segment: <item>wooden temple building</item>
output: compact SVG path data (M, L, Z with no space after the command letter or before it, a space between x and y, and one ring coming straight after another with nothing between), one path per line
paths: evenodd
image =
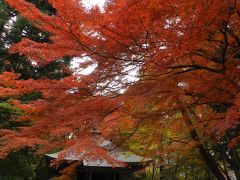
M113 165L116 167L112 167L112 164L110 164L106 161L100 157L98 158L100 159L93 160L89 160L86 158L82 158L81 155L71 154L70 154L64 158L63 165L61 166L67 167L71 162L82 161L80 166L79 166L77 170L76 175L73 179L74 180L130 180L131 178L131 174L143 168L148 165L152 161L149 159L147 159L137 155L131 152L123 150L122 148L118 147L113 148L109 148L109 147L113 147L114 145L111 141L107 140L104 139L99 145L101 147L107 149L112 158L113 158L121 162L123 162L128 165L124 167L122 167L119 165ZM51 154L46 154L46 158L49 164L51 160L58 158L59 153L55 153ZM54 174L56 174L55 170L52 167L51 170Z

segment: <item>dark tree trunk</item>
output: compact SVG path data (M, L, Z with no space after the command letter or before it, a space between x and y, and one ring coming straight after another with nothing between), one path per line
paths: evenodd
M236 178L240 180L240 159L238 154L234 148L230 149L229 150L229 154L231 157L231 159L227 157L228 158L231 169L234 171ZM227 139L230 144L230 142L231 141L228 134L227 132L226 137ZM226 152L225 155L226 156L227 156Z
M215 176L218 180L224 180L226 179L223 174L219 168L217 163L213 157L210 153L211 152L207 151L203 145L200 140L197 132L193 125L191 120L190 117L190 112L187 111L189 110L185 110L182 112L185 123L186 124L190 134L191 138L197 142L198 143L197 147L199 151L200 154L206 163L206 164L210 170Z
M236 178L240 180L240 171L239 158L237 152L234 150L229 150L229 154L226 154L226 152L221 152L221 155L225 157L226 160L230 166L231 169L233 170L236 177Z

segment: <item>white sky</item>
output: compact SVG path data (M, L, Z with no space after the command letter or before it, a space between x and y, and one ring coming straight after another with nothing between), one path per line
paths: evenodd
M94 6L95 5L99 5L100 7L101 8L102 8L104 4L106 1L107 0L82 0L83 4L84 4L88 7Z
M91 65L89 66L85 69L81 69L79 68L79 64L85 61L91 60L90 58L86 57L75 57L71 63L71 67L75 72L77 74L86 75L90 74L94 71L97 66L95 63L95 65ZM125 71L128 74L125 76L125 80L130 81L128 82L133 82L138 80L137 73L138 75L138 68L135 68L131 66L130 66L126 68ZM98 5L99 5L100 8L103 9L104 3L107 1L105 0L82 0L83 3L87 8L91 8L91 6ZM117 76L116 78L118 78Z
M85 57L84 58L80 57L75 57L71 63L71 68L75 70L76 73L84 75L87 75L93 72L96 67L95 65L91 66L87 67L89 68L83 69L78 69L80 63L81 63L87 60L89 58ZM102 9L106 0L82 0L82 2L87 8L91 8L92 6L99 5L100 8Z

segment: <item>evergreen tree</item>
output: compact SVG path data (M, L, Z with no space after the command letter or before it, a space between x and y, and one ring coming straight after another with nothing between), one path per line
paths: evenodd
M69 57L65 57L45 66L38 66L33 64L26 58L18 54L9 54L9 48L12 43L19 42L22 38L26 37L38 42L49 42L49 34L36 28L29 22L18 14L15 10L9 7L4 0L0 0L0 73L7 71L13 71L19 74L21 79L37 79L41 78L60 79L70 74L64 69L69 66L71 58ZM12 180L16 179L18 180L33 179L35 176L35 171L39 162L41 161L41 157L34 155L34 151L26 148L25 149L10 153L5 160L0 160L0 180ZM29 124L17 122L16 119L20 114L25 113L8 103L9 98L0 98L0 129L16 129L20 127L28 125ZM52 15L56 12L46 1L31 0L35 5L45 13ZM41 94L35 91L34 93L21 96L20 99L26 102L30 100L41 98ZM66 65L66 67L62 65Z

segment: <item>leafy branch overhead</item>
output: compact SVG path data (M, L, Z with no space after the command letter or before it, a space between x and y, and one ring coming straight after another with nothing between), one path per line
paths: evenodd
M56 62L61 62L61 58L82 58L78 69L84 69L93 66L94 71L86 75L72 71L65 66L61 71L70 76L59 78L39 78L22 80L12 72L2 73L1 78L1 97L16 97L36 92L40 93L39 98L26 102L20 99L8 101L25 112L18 121L27 121L32 125L10 131L2 130L0 155L4 156L13 149L29 146L35 148L40 152L46 152L56 148L63 148L67 154L73 151L78 152L83 148L94 149L104 156L103 152L93 141L91 130L96 127L106 136L110 137L120 145L124 145L129 148L139 146L146 149L148 153L142 151L138 152L152 157L160 157L161 164L165 162L166 154L170 154L174 151L179 157L193 149L216 177L218 179L226 179L228 169L233 170L236 177L240 179L240 167L234 163L238 157L237 150L239 146L239 74L240 30L239 2L235 0L205 0L201 1L193 0L180 1L138 0L119 0L107 1L102 11L97 6L87 11L81 0L48 0L49 5L54 9L54 13L43 12L31 2L23 0L6 0L7 3L29 21L31 25L49 35L48 40L43 42L28 38L24 38L10 47L10 53L19 54L27 58L32 65L40 68ZM216 159L215 154L221 155Z

